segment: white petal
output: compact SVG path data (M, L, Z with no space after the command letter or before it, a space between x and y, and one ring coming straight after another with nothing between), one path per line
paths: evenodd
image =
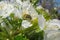
M23 20L22 25L24 28L28 28L28 27L32 26L32 24L26 20Z
M60 40L60 31L52 30L48 31L46 31L45 34L45 38L43 39L48 40Z
M14 13L16 17L21 18L22 18L22 10L20 9L19 11L16 7L13 12Z
M43 29L45 25L45 17L44 19L43 15L38 15L38 23L41 29Z
M36 8L38 9L43 9L43 7L41 5Z
M16 0L17 3L22 5L23 3L22 4L21 0Z
M46 23L47 25L47 30L58 30L60 27L60 20L54 19L52 20L51 20Z
M10 14L14 9L13 5L12 5L8 3L8 4L4 2L1 3L0 1L0 8L1 6L4 7L0 9L1 14L0 15L1 17L2 15L4 19L5 18L10 15ZM2 11L2 12L1 13L1 11Z

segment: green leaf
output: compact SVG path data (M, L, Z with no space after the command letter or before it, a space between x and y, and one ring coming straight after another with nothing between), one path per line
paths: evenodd
M19 35L15 36L14 40L29 40L22 34L17 34Z

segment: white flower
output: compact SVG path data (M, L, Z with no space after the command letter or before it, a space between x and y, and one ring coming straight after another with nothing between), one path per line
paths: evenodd
M32 26L32 25L29 21L25 20L23 20L22 23L22 27L27 28Z
M10 39L5 39L8 40Z
M0 13L1 11L0 16L3 16L1 17L5 18L10 15L10 14L14 9L13 5L12 5L8 3L8 4L2 1L1 3L0 1Z
M3 21L1 24L2 27L5 27L6 25Z
M17 4L15 5L14 6L18 5L16 6L20 8L19 9L15 7L14 8L13 14L14 13L16 17L21 18L23 18L21 17L25 14L29 14L32 18L33 19L37 18L37 16L38 14L30 3L29 1L25 1L21 2L21 0L16 0ZM22 9L21 10L21 8L22 8Z
M5 1L0 2L0 14L1 12L0 16L4 16L2 17L5 18L11 14L9 13L14 13L16 17L21 18L22 18L23 14L25 14L25 13L30 15L32 18L33 19L37 18L38 17L38 13L36 12L34 8L30 3L29 1L25 1L21 2L21 0L14 0L17 2L12 4L11 3L3 2ZM20 4L19 5L19 3L20 3Z
M43 29L45 26L45 17L44 19L43 15L38 15L38 22L39 26L43 31Z
M34 8L29 2L30 1L26 1L24 2L23 3L23 9L24 13L23 14L25 13L30 15L32 18L33 19L37 18L38 16L38 14Z
M36 8L38 9L42 9L44 8L40 5Z
M49 13L49 10L47 9L44 10L48 13Z
M44 40L60 40L60 31L52 30L51 31L47 31L45 32L45 36Z
M60 20L56 19L52 19L54 20L51 20L47 22L46 21L47 29L48 30L58 30L60 27Z
M54 6L54 10L57 10L56 6L55 8Z

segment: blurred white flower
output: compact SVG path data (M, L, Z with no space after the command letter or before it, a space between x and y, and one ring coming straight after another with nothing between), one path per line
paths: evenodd
M0 3L0 17L1 15L4 19L5 18L10 15L10 14L14 9L13 5L12 5L8 3L7 5L7 3L3 1L1 2Z
M48 30L58 30L60 27L60 20L56 19L52 19L54 20L51 20L47 22L46 21L47 29Z
M60 40L60 31L56 30L48 30L50 31L45 31L45 33L44 40Z
M2 27L5 27L6 25L3 21L1 24Z
M37 5L37 9L44 9L40 4L38 7Z
M38 14L34 8L30 3L29 1L25 1L24 3L23 1L23 11L26 11L23 13L29 14L32 18L33 19L37 18L38 16Z
M26 14L28 13L32 18L33 19L37 18L38 17L38 13L36 12L34 8L30 3L29 1L25 1L21 2L21 0L16 0L17 3L13 3L13 4L5 2L4 1L0 2L0 14L1 12L0 16L4 16L2 17L5 18L11 14L9 13L14 13L16 17L21 18L22 18L22 15L25 14L26 11ZM25 11L24 13L21 12ZM19 5L19 3L20 3L20 4ZM15 4L16 4L16 5L15 6Z
M54 6L54 10L57 10L56 6L55 8Z
M8 40L10 39L5 39Z
M44 10L48 13L49 13L49 10L47 9Z
M27 28L32 26L32 25L29 21L25 20L23 20L22 23L22 27Z
M43 29L45 26L45 17L44 19L43 15L38 15L38 22L39 26L43 31Z

